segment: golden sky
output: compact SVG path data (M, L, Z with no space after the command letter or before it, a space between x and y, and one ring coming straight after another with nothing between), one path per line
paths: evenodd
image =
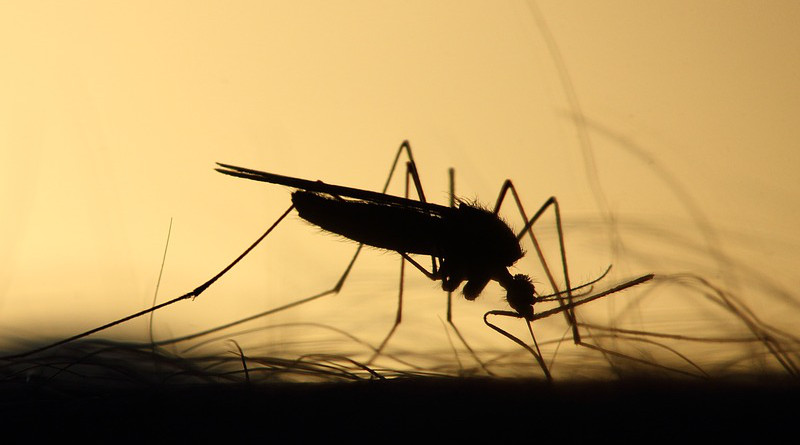
M776 288L796 296L798 257L800 102L800 7L793 1L603 1L515 1L323 2L217 1L201 2L11 1L0 4L0 300L0 337L64 336L150 305L171 218L173 227L159 299L163 301L190 290L225 266L289 205L289 191L282 187L246 182L214 173L214 162L220 161L283 174L376 190L383 184L393 155L402 140L410 139L430 201L447 202L446 168L456 167L458 195L492 204L504 179L513 178L531 212L552 194L559 197L568 233L567 247L578 281L592 278L612 262L622 277L645 273L699 272L739 291L767 317L797 309L795 302L771 307ZM256 252L201 298L156 316L169 332L219 324L325 289L335 282L354 246L325 235L292 215ZM393 296L373 297L372 292L394 293L398 258L372 251L351 284L367 299L383 298L384 313L392 314ZM346 309L342 299L291 314L290 320L334 318L333 307L353 318L378 323L368 306ZM407 311L440 311L444 306L438 287L416 276L421 302ZM496 289L482 297L484 309L504 306ZM521 224L510 206L504 217L518 228ZM617 243L609 230L609 214L617 220ZM128 328L141 335L142 324Z

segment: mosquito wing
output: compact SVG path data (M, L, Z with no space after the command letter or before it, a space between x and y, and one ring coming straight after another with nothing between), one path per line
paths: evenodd
M334 196L345 197L377 203L415 208L428 212L439 213L447 213L450 208L445 206L418 201L377 192L349 187L330 184L298 178L280 175L221 163L217 163L216 171L228 175L252 180L277 184L318 193L322 193Z

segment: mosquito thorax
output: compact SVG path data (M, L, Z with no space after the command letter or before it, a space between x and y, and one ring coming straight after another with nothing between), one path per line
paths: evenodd
M506 299L508 303L519 315L527 320L532 320L534 315L533 306L535 299L534 295L535 289L533 284L529 276L521 274L517 274L509 281L501 284L507 291Z
M491 211L472 204L461 202L458 208L456 222L451 233L458 244L451 246L452 256L457 256L472 263L474 267L493 268L500 266L509 268L524 255L523 251L515 234L508 224Z

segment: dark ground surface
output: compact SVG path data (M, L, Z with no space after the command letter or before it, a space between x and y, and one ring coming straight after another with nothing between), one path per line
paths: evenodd
M774 443L787 431L794 437L799 429L800 382L781 378L742 382L647 380L547 384L542 381L414 377L405 379L317 384L224 384L121 387L101 385L51 385L34 382L0 381L0 425L5 443L19 443L12 437L36 443L46 439L64 440L71 437L90 442L117 442L214 439L304 442L308 439L340 438L352 442L385 442L459 439L488 440L517 437L531 442L605 440L617 441L646 440L732 440L736 442L759 438Z

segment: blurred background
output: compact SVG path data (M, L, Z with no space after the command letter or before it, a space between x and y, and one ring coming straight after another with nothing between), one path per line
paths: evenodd
M594 288L600 290L649 272L660 279L580 308L581 319L601 326L686 336L669 340L605 330L587 334L604 347L691 373L762 373L788 369L758 338L757 329L793 329L800 314L798 267L799 176L800 50L800 7L794 2L605 1L271 2L270 1L74 2L4 2L0 7L0 323L2 347L10 352L75 334L152 305L170 225L171 231L158 297L159 303L190 291L222 269L263 232L290 204L290 189L223 176L213 171L216 162L379 191L401 141L410 140L429 201L448 203L447 168L456 168L456 196L492 206L505 178L512 178L530 215L551 195L561 204L572 284L591 281L613 264L612 273ZM332 288L357 246L304 223L294 212L253 253L195 301L178 303L154 314L152 336L156 341L191 334L252 316ZM366 360L395 319L399 256L366 248L342 292L169 348L182 355L189 346L234 351L228 339L235 339L247 354L288 357L326 353ZM476 302L454 301L455 321L485 367L481 367L445 325L445 293L410 267L405 290L404 322L378 362L387 368L541 376L526 351L487 328L480 319L487 310L507 308L500 288L493 283ZM571 344L563 316L536 322L537 339L556 376L611 375L620 370L616 359ZM148 316L96 335L115 340L149 341ZM552 212L535 226L551 266L560 271ZM531 245L513 273L530 273L543 294L551 291ZM753 320L720 304L720 295L734 297L752 310ZM517 230L524 225L510 200L502 215ZM498 320L530 344L526 328L517 320ZM795 340L780 337L790 354ZM402 194L402 180L389 191Z

